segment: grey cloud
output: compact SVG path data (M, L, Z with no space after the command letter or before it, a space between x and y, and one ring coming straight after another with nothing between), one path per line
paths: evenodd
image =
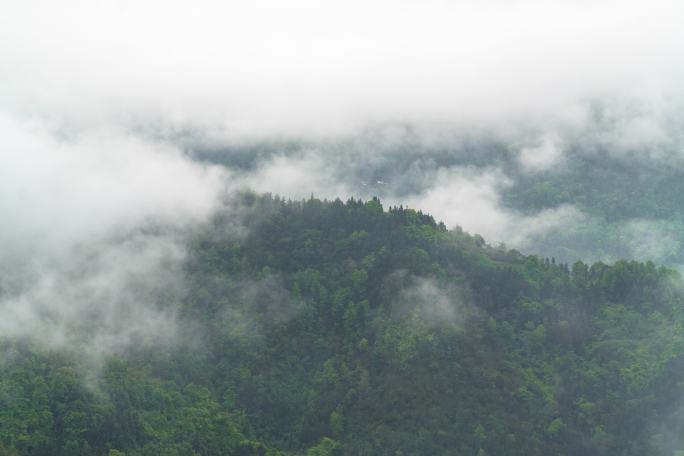
M481 124L576 122L582 115L581 105L588 100L610 97L629 98L655 106L663 99L680 97L684 33L677 19L683 7L675 0L658 0L651 2L542 2L536 1L492 2L400 1L320 3L309 0L298 0L285 6L277 2L231 3L203 0L193 7L174 1L84 3L72 0L58 4L33 1L17 3L6 9L0 28L0 59L5 89L0 91L0 101L14 112L38 111L49 118L82 126L101 122L146 123L159 119L165 124L211 130L225 136L306 135L336 134L387 122Z
M557 135L552 134L548 134L539 139L541 140L536 144L530 147L522 148L519 152L518 158L521 164L526 171L533 172L545 171L557 165L562 158L562 145Z
M161 142L148 141L116 128L100 128L66 135L42 122L0 114L0 228L0 335L19 338L28 337L47 346L81 351L94 363L104 355L122 351L132 344L170 340L175 332L173 305L182 295L180 266L184 257L184 233L201 223L211 214L223 189L224 174L219 168L193 162L174 146Z
M116 129L90 131L72 138L61 138L43 124L0 115L0 133L2 144L0 151L0 218L10 222L0 225L0 241L10 249L36 251L80 243L106 235L113 229L134 226L151 219L176 224L201 219L210 213L215 204L215 195L222 190L222 172L217 167L203 166L188 160L175 147L162 143L147 142ZM0 257L9 254L6 247Z
M536 236L570 223L580 223L584 215L572 205L564 205L551 209L543 210L531 215L521 214L506 208L501 201L501 192L512 183L500 170L492 169L481 170L455 167L448 169L440 169L432 186L426 191L407 200L408 206L420 208L452 227L459 226L470 232L481 234L491 242L504 242L514 247L523 248Z
M466 324L467 320L477 314L476 307L471 304L470 293L467 284L455 282L448 284L439 283L436 279L415 276L404 270L398 270L386 277L384 285L386 292L394 293L393 297L392 312L395 318L402 319L414 325L419 326L437 327L446 325L454 327L461 327Z
M170 343L176 334L175 311L184 291L179 267L184 254L173 236L136 233L121 239L115 239L71 250L66 257L36 260L19 275L15 275L0 297L0 333L4 336L30 339L51 348L57 348L80 353L85 361L96 363L105 356L126 350L133 344L137 346L157 342Z

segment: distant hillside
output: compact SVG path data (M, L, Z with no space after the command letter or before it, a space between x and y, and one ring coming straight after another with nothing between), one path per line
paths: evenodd
M415 131L409 126L386 127L397 137L391 140L382 128L339 142L316 142L276 141L210 148L199 141L191 147L195 160L220 164L240 176L258 172L263 167L286 164L293 169L300 169L309 176L301 185L325 193L326 187L318 188L317 181L336 184L348 189L350 193L369 199L374 196L399 203L410 201L414 204L426 202L425 193L433 190L447 200L452 193L464 187L487 193L490 210L505 218L513 216L521 225L517 233L504 230L498 240L512 245L525 233L519 249L529 253L552 257L572 263L578 260L611 262L623 258L653 261L675 267L684 266L684 168L678 134L672 133L667 145L647 143L622 148L607 139L618 135L609 124L617 120L604 119L596 118L585 131L568 133L557 139L558 145L546 145L556 153L551 162L539 168L529 168L522 159L526 137L519 138L517 142L493 133L468 135L447 131L436 134ZM559 225L532 229L538 222L535 215L563 207L575 208L578 216L563 220ZM454 225L467 226L468 211L458 205L452 207L444 206L437 218L453 214L450 221ZM544 150L532 149L532 156L544 156Z

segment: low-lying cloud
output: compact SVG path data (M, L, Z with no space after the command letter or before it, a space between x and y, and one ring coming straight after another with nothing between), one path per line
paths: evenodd
M45 124L8 117L0 114L0 217L5 223L0 224L0 242L4 245L0 260L18 250L44 253L45 249L58 249L105 236L117 228L125 229L146 222L162 222L178 225L205 218L216 204L216 194L223 189L222 171L216 167L197 164L185 157L180 150L169 144L147 141L117 129L97 129L72 135L48 128Z
M384 280L383 289L392 304L392 314L394 318L407 322L413 325L433 328L442 326L461 327L466 324L467 320L476 315L477 311L472 302L472 298L468 287L465 282L459 283L454 282L446 284L431 278L416 276L405 270L398 270L388 275Z
M183 293L180 266L184 257L185 233L209 217L224 187L224 172L216 167L194 163L173 145L145 140L117 129L92 130L72 134L48 128L47 124L0 115L0 221L0 278L0 336L29 337L46 345L85 353L90 360L126 349L129 345L158 340L169 341L174 333L174 310Z
M440 169L437 173L434 185L422 194L409 198L407 202L410 207L420 208L451 227L460 226L467 231L480 234L491 242L504 242L514 247L523 248L535 236L570 223L579 223L583 216L579 210L569 205L565 205L541 211L533 215L524 215L505 208L501 201L501 192L511 185L511 181L498 170L479 170L463 168Z
M520 150L518 158L522 166L526 171L533 172L546 171L559 164L562 157L562 147L559 139L557 135L549 134L541 138L538 144L530 147L525 147Z
M5 337L28 338L45 346L79 353L84 361L96 363L105 356L124 351L134 345L139 347L152 343L170 343L176 335L175 313L184 291L180 265L185 253L177 241L169 234L131 233L126 236L71 249L65 257L40 257L13 274L0 295L0 333Z

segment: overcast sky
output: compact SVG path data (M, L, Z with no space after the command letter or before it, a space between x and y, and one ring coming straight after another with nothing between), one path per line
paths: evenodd
M543 1L539 0L451 1L259 1L46 1L28 0L5 5L0 21L0 103L14 114L46 116L52 121L76 128L102 122L140 123L153 121L175 126L212 128L228 134L312 134L336 132L389 121L475 123L517 120L537 122L581 120L582 104L597 98L620 97L649 103L660 109L680 95L684 64L684 28L680 27L684 8L680 1Z

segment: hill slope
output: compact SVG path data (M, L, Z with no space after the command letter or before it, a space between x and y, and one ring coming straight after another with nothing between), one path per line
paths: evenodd
M78 355L48 352L25 341L5 341L0 373L0 443L8 454L54 455L101 454L309 454L422 455L426 454L501 455L669 455L684 448L678 419L684 366L683 300L676 272L647 263L627 262L567 265L487 245L481 237L447 229L427 215L405 208L384 209L378 200L287 202L274 197L248 194L230 202L188 240L185 295L177 311L180 333L173 347L139 347L105 361L100 375L91 380L79 369Z

